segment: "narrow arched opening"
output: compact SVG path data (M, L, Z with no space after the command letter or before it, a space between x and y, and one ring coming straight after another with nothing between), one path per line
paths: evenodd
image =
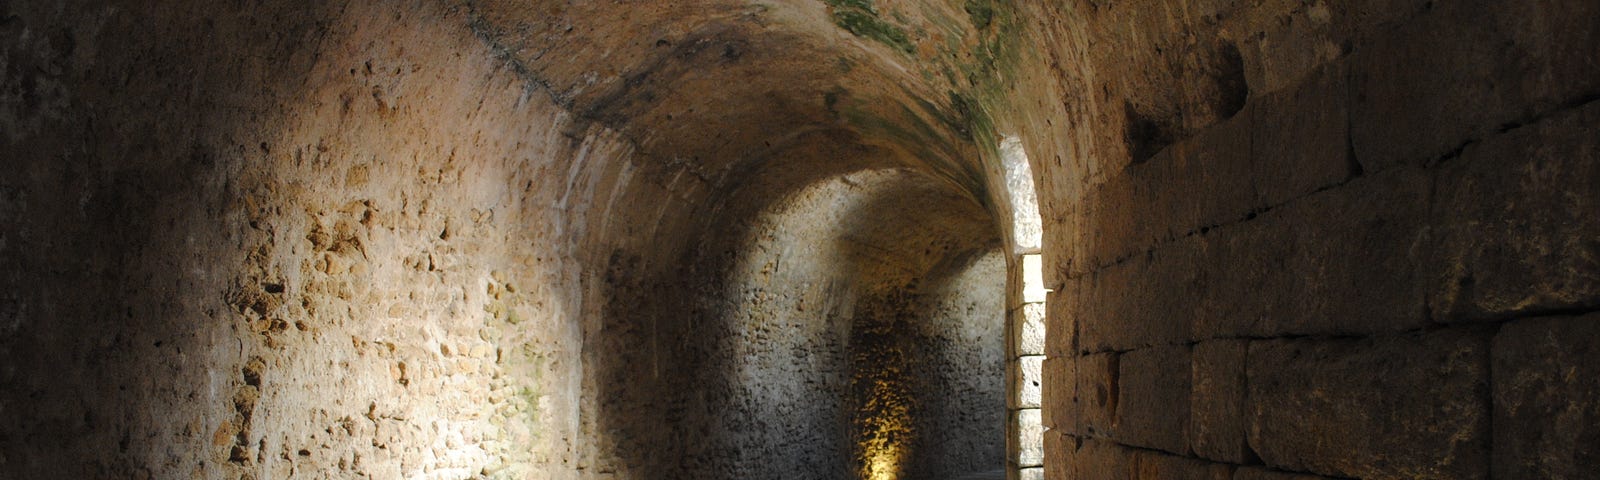
M1037 479L1043 476L1042 367L1044 357L1046 287L1043 281L1041 221L1031 166L1020 137L1004 136L998 148L1005 175L1007 198L1011 213L1009 225L1011 250L1007 262L1011 266L1007 281L1008 308L1006 313L1007 343L1007 401L1008 477L1015 479Z

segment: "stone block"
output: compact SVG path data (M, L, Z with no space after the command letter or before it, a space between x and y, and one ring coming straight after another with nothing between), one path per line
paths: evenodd
M1044 480L1045 476L1043 467L1030 467L1019 469L1017 477L1020 480Z
M1134 478L1142 480L1231 480L1235 467L1231 465L1208 462L1201 460L1148 451L1138 451L1134 453L1136 465Z
M1190 237L1096 272L1070 287L1078 289L1075 301L1068 307L1074 309L1078 322L1078 348L1087 351L1124 350L1154 345L1186 342L1191 336L1189 326L1193 312L1206 287L1204 277L1208 272L1202 255L1205 238Z
M1045 355L1046 328L1045 323L1046 305L1042 303L1030 303L1011 311L1012 321L1013 326L1010 331L1012 336L1012 347L1014 355Z
M1475 479L1487 477L1489 448L1488 361L1488 333L1475 329L1449 329L1360 339L1308 339L1253 341L1247 353L1249 443L1266 465L1333 476L1368 478Z
M1430 302L1436 317L1443 322L1499 318L1600 306L1600 223L1600 143L1600 102L1591 104L1491 138L1465 149L1461 157L1439 167L1437 200L1433 215L1439 218L1437 255L1432 270L1440 273Z
M1194 345L1190 405L1189 445L1195 456L1237 464L1248 464L1254 460L1254 454L1249 449L1245 433L1245 373L1247 340L1215 340Z
M1046 332L1055 332L1044 337L1046 356L1064 356L1078 353L1078 326L1076 320L1083 313L1076 307L1083 294L1083 282L1075 279L1066 279L1060 286L1061 291L1057 291L1052 297L1052 301L1044 304L1046 310L1045 325Z
M1275 471L1260 467L1245 467L1237 470L1232 480L1331 480L1327 477L1305 474Z
M1356 157L1368 173L1405 163L1418 164L1443 158L1471 140L1600 91L1600 56L1594 55L1594 39L1600 26L1600 2L1572 1L1529 4L1488 0L1442 2L1397 27L1377 32L1356 42L1349 60L1352 71L1351 139Z
M1119 373L1119 399L1113 418L1112 437L1123 444L1186 455L1188 451L1187 434L1191 389L1191 349L1187 345L1155 347L1128 352L1121 355Z
M1265 207L1276 206L1303 195L1347 180L1354 172L1353 161L1348 154L1348 134L1349 128L1347 86L1347 72L1342 63L1335 62L1312 72L1299 86L1261 97L1254 108L1257 114L1251 133L1251 147L1253 184L1258 197L1255 205Z
M1411 329L1426 325L1418 268L1428 236L1425 219L1431 178L1421 169L1399 169L1379 175L1363 177L1334 189L1323 191L1266 213L1251 222L1219 229L1205 251L1204 296L1198 308L1191 307L1195 338L1332 334L1347 335Z
M1118 385L1119 368L1118 353L1084 355L1077 358L1073 367L1075 389L1077 393L1076 415L1068 420L1066 427L1068 433L1083 437L1103 437L1111 434L1112 420L1117 411L1119 398Z
M1426 217L1432 180L1427 171L1408 167L1365 177L1267 211L1256 218L1181 239L1073 281L1062 308L1073 313L1078 323L1078 348L1082 351L1125 350L1211 338L1330 334L1347 335L1414 329L1427 324L1419 265L1432 254L1425 250L1431 239Z
M1041 355L1033 355L1018 358L1010 363L1014 371L1013 377L1016 382L1016 387L1008 397L1009 402L1008 407L1014 409L1036 409L1041 407L1042 365L1045 357Z
M1094 230L1086 243L1088 269L1105 265L1204 228L1242 218L1252 210L1255 198L1251 183L1250 158L1251 116L1242 112L1233 118L1213 125L1191 138L1166 148L1148 160L1110 174L1106 180L1089 191L1084 202L1083 227Z
M1042 424L1041 413L1039 409L1026 409L1012 412L1012 431L1018 432L1014 439L1015 443L1014 456L1010 461L1015 465L1021 467L1039 466L1043 464L1044 456L1044 448L1043 441L1045 429Z
M1583 478L1593 476L1600 461L1600 313L1579 317L1546 318L1509 323L1500 330L1493 342L1494 449L1492 459L1494 478Z
M1069 474L1066 478L1077 480L1124 480L1135 478L1137 463L1134 451L1108 441L1089 439L1080 439L1076 448L1068 458L1067 467ZM1056 468L1052 465L1047 463L1047 468Z
M1048 357L1041 364L1042 375L1041 398L1042 416L1045 427L1058 430L1067 430L1078 415L1078 401L1076 375L1076 362L1074 358Z
M1069 436L1060 430L1052 429L1047 429L1044 434L1044 456L1043 477L1048 480L1067 480L1072 478L1071 466L1075 464L1076 456L1080 442L1077 438Z

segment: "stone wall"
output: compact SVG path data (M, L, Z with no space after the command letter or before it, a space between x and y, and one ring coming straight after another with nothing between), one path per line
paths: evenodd
M0 478L571 478L592 460L580 435L582 270L588 261L585 228L623 206L605 203L633 156L631 144L600 128L581 126L486 49L460 13L425 3L316 7L173 2L136 6L54 2L5 5L5 109L0 109L6 173L0 176L0 261L5 262L0 310Z
M174 0L109 5L74 0L0 5L0 478L834 478L869 475L879 466L902 477L941 477L1001 467L1007 457L1025 478L1578 478L1596 462L1595 312L1600 303L1600 110L1599 5L1589 2L1297 1L704 0L697 2L348 1L330 5ZM1003 156L1026 151L1038 194L1046 301L1017 300L1018 243ZM1037 446L1016 439L1037 412L1047 430Z
M1600 205L1599 128L1600 63L1592 52L1600 10L1586 1L1513 6L1490 2L1269 2L1251 7L1150 1L1136 5L1077 2L1035 10L1035 28L1057 42L1018 89L1057 90L1071 102L1027 108L1016 116L1041 177L1050 296L1044 394L1046 478L1532 478L1580 476L1596 404L1580 372L1594 361L1594 339L1581 333L1600 299L1596 207ZM1248 92L1238 103L1229 91Z

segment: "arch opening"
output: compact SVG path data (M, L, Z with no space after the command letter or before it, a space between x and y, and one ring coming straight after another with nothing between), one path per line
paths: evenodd
M1042 225L1031 166L1021 139L1015 136L1003 136L998 149L1006 180L1006 195L1010 209L1009 228L1012 247L1008 261L1012 268L1007 278L1009 303L1006 315L1008 365L1006 383L1007 397L1008 475L1012 478L1042 478L1044 464L1043 443L1042 394L1045 328L1046 298L1049 292L1043 280Z

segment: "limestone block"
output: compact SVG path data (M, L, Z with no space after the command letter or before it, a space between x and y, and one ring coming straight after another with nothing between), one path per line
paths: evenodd
M1259 467L1247 467L1238 469L1235 473L1233 480L1326 480L1328 477L1314 475L1274 471Z
M1078 290L1079 297L1073 306L1079 329L1079 348L1088 351L1123 350L1154 345L1184 342L1190 338L1190 320L1207 286L1204 280L1209 271L1205 261L1205 238L1194 237L1171 244L1096 272L1070 287Z
M1257 115L1251 131L1251 172L1258 206L1275 206L1318 189L1346 181L1353 173L1353 161L1348 154L1347 72L1342 63L1336 62L1317 70L1296 87L1261 97L1254 109Z
M1112 419L1116 412L1118 400L1118 353L1088 355L1077 358L1073 369L1075 389L1077 392L1076 415L1068 420L1065 426L1068 433L1085 437L1102 437L1111 434Z
M1017 384L1013 394L1006 396L1010 402L1009 407L1014 409L1031 408L1041 408L1042 363L1045 357L1041 355L1032 355L1018 358L1011 363Z
M1593 133L1600 127L1600 104L1593 104L1485 140L1464 150L1461 157L1440 167L1435 215L1440 219L1440 244L1431 270L1442 273L1436 280L1432 306L1436 316L1445 321L1504 318L1516 314L1593 306L1600 298L1600 241L1600 217L1594 213L1600 210L1600 138Z
M1076 374L1076 358L1047 357L1041 364L1041 374L1042 380L1041 393L1042 419L1047 428L1064 430L1069 428L1079 414Z
M1208 462L1201 460L1171 455L1150 451L1139 451L1134 454L1136 459L1136 479L1163 480L1230 480L1233 476L1234 467L1231 465Z
M1451 329L1360 339L1308 339L1253 341L1247 353L1249 443L1267 466L1334 476L1368 478L1471 479L1487 477L1489 448L1488 349L1486 333L1475 329Z
M1046 305L1042 303L1030 303L1012 311L1012 343L1013 353L1017 355L1045 355L1045 321Z
M1195 455L1214 460L1238 464L1248 464L1253 456L1248 447L1245 434L1245 369L1247 342L1243 340L1218 340L1198 343L1193 349L1192 387L1190 402L1189 444Z
M1417 270L1428 234L1424 219L1431 179L1419 169L1405 169L1362 178L1278 208L1244 224L1218 229L1214 241L1204 245L1204 296L1193 310L1193 333L1198 338L1246 336L1269 337L1296 334L1360 334L1416 328L1426 324Z
M1012 415L1012 431L1018 432L1014 439L1015 445L1015 455L1012 460L1015 465L1023 467L1029 467L1042 465L1044 458L1044 449L1043 440L1044 428L1042 424L1041 413L1039 409L1025 409L1016 411Z
M1580 1L1552 2L1533 5L1487 0L1443 2L1395 28L1387 29L1354 43L1350 59L1352 72L1351 141L1357 159L1368 173L1404 163L1419 164L1443 158L1470 141L1600 90L1600 63L1592 49L1600 3Z
M1493 340L1494 447L1492 462L1495 478L1581 478L1591 476L1600 462L1600 313L1579 317L1547 318L1515 322L1505 325Z
M1182 455L1188 452L1186 433L1188 427L1191 389L1191 349L1187 346L1163 346L1132 351L1121 355L1119 370L1119 400L1113 416L1113 438L1122 444L1166 451Z
M1078 440L1077 448L1067 447L1072 453L1066 456L1065 468L1068 473L1067 478L1078 480L1124 480L1135 478L1137 460L1132 450L1109 441L1089 439ZM1053 462L1048 462L1046 468L1057 468Z
M1209 226L1228 222L1245 216L1252 210L1254 199L1250 170L1250 116L1243 112L1238 116L1211 126L1189 139L1172 145L1149 159L1112 174L1107 180L1090 191L1085 202L1084 227L1094 229L1087 246L1089 266L1101 266Z
M1019 480L1044 480L1045 476L1043 467L1031 467L1027 468L1023 468L1018 471L1018 476Z
M1071 478L1071 467L1075 462L1080 442L1076 437L1072 437L1057 429L1047 429L1044 434L1043 444L1044 448L1044 455L1043 478L1047 480L1066 480Z

